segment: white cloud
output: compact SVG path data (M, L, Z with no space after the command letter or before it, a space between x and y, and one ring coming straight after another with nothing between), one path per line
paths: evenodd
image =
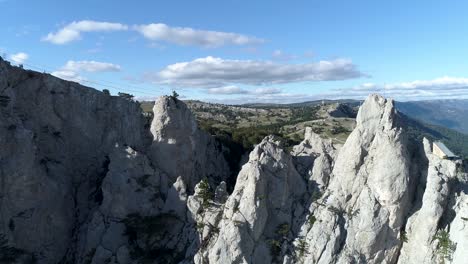
M64 65L62 69L68 71L73 71L78 72L76 71L95 72L116 72L121 70L121 66L115 64L102 62L92 61L76 61L70 60Z
M275 88L258 88L253 90L245 89L232 85L228 86L216 88L211 88L207 89L207 93L212 94L224 95L243 94L265 95L270 94L276 94L281 93L281 89Z
M64 44L81 39L81 32L101 32L118 31L127 30L128 26L123 24L117 23L103 22L88 20L83 20L81 21L73 22L60 29L60 30L54 33L50 33L41 40L45 41L50 42L54 44Z
M155 41L161 41L178 44L179 45L193 45L205 47L217 47L227 45L245 45L262 43L264 40L257 38L235 33L213 31L199 30L187 27L171 27L165 24L158 23L154 24L140 25L134 26L134 29L141 33L146 38Z
M76 61L70 60L62 67L59 70L52 72L52 75L57 76L56 77L72 81L81 82L87 80L78 74L81 72L116 72L121 70L121 66L116 64L102 62L92 61Z
M437 78L430 80L419 80L381 85L373 83L365 83L355 87L343 89L337 89L323 95L324 97L331 98L352 98L361 99L372 93L378 93L388 97L394 98L397 100L414 100L437 99L445 99L468 98L468 78L452 77L443 77Z
M226 87L213 88L207 89L207 93L212 94L224 94L222 95L231 94L244 94L248 93L248 91L244 89L242 89L236 86L224 86Z
M82 82L87 80L76 72L63 70L59 70L51 73L52 75L62 79L77 82Z
M13 54L10 56L10 60L13 62L17 64L23 64L29 57L29 55L23 52L18 52L20 53Z
M251 93L254 94L260 94L267 95L274 94L278 94L282 92L282 90L278 88L257 88Z
M315 95L302 94L296 93L278 93L276 94L255 94L244 96L224 98L223 99L213 98L206 98L203 100L216 103L238 104L255 103L266 103L281 104L301 102L321 99Z
M230 97L221 99L215 98L207 98L206 100L212 102L222 102L232 104L239 104L260 102L263 103L293 103L316 100L327 99L364 99L370 94L377 93L390 98L401 101L433 100L438 99L468 99L468 78L450 77L442 77L429 80L419 80L407 82L403 82L381 85L373 83L364 83L355 87L338 89L334 89L327 92L313 94L280 92L281 93L263 94L246 93L241 94L237 97Z
M182 62L170 65L158 72L148 73L144 76L145 80L156 83L182 87L190 87L213 88L236 84L256 85L273 84L313 81L324 81L343 80L356 78L364 76L350 60L344 59L338 59L330 61L320 61L315 63L299 64L281 64L269 61L239 60L226 60L219 58L208 56L210 57L196 59L189 62Z
M213 31L195 29L187 27L172 27L162 23L153 23L151 24L136 25L131 28L138 32L148 39L154 41L162 41L182 45L193 45L205 47L217 47L227 45L246 45L264 43L263 39L236 33ZM128 30L129 26L124 24L89 20L73 21L55 32L51 32L46 36L42 38L42 41L46 41L51 43L60 45L81 39L82 32L98 32L121 31Z

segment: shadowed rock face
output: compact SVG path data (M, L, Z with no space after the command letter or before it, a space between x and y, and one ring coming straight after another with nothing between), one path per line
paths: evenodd
M368 97L357 114L356 127L343 146L336 146L307 129L305 139L289 153L284 150L280 141L270 135L255 147L239 174L233 193L227 194L225 181L230 173L222 154L222 147L208 135L198 129L195 119L184 103L172 97L161 97L156 101L151 129L147 129L138 104L47 75L23 70L0 60L0 228L1 242L7 239L14 255L6 262L27 263L35 260L39 263L335 263L433 263L442 260L441 230L445 230L451 246L448 251L453 263L465 263L468 247L467 211L468 177L460 161L440 160L432 154L430 141L414 142L408 138L405 128L405 120L395 109L393 102L375 94ZM0 250L0 262L4 261L4 252Z
M75 242L73 238L76 234L76 227L85 221L89 213L99 202L101 196L100 183L107 170L107 156L112 150L116 142L127 144L140 149L150 140L149 133L143 130L143 121L138 104L116 97L107 96L93 89L88 88L47 75L20 69L0 60L0 93L3 98L8 98L8 102L0 107L0 143L2 147L0 153L1 166L0 201L0 232L18 247L38 255L38 258L50 263L58 261Z
M0 234L6 238L9 244L25 252L17 255L17 259L27 259L33 255L40 263L55 263L62 261L69 263L83 263L90 260L95 263L114 258L127 259L130 251L127 238L124 234L125 225L121 222L130 214L155 217L161 214L176 215L182 219L178 229L183 229L186 223L185 202L179 203L184 196L186 186L192 186L187 192L193 192L193 186L203 177L211 177L213 183L224 180L229 171L218 146L209 136L198 131L194 118L182 102L167 97L161 98L155 108L156 116L168 116L166 120L159 118L153 119L152 127L170 133L166 138L145 128L145 121L138 103L102 93L75 83L61 80L52 76L10 66L7 62L0 60L0 142L2 146L0 153L0 228ZM176 235L168 234L169 239Z

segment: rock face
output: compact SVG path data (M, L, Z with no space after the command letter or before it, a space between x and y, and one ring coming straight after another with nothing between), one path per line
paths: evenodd
M12 66L0 59L0 92L3 104L0 108L0 143L2 147L0 153L1 166L0 201L0 219L1 233L15 246L33 254L44 263L55 263L64 257L66 251L71 247L75 247L76 226L84 222L92 210L102 199L100 183L107 170L108 156L116 142L133 146L138 149L151 139L144 129L144 121L137 104L117 97L107 96L95 90L83 87L75 83L63 81L52 76L24 70Z
M193 115L184 103L169 96L159 98L156 102L153 109L154 117L151 127L151 132L153 136L153 143L151 147L151 155L156 164L162 171L166 173L170 182L174 182L180 176L191 189L206 176L213 183L226 179L226 173L229 168L222 155L218 155L222 147L214 141L212 137L205 132L198 129L197 124Z
M307 179L309 183L316 185L310 186L310 188L317 188L323 191L328 185L332 171L337 152L335 147L330 139L327 140L320 138L320 136L314 133L310 127L305 128L305 140L298 145L293 147L292 155L297 171Z
M306 187L304 179L299 175L295 169L290 155L283 150L273 138L268 137L255 147L250 155L249 162L243 166L238 177L235 189L224 205L221 220L218 225L219 232L212 236L207 246L208 251L199 253L203 256L195 261L199 263L269 263L274 261L280 254L283 248L286 248L290 230L297 229L300 225L294 217L303 214L306 201ZM275 254L270 253L272 247Z
M235 189L225 204L216 206L217 221L213 222L215 233L210 235L205 247L200 248L195 259L195 263L433 263L442 259L453 259L453 263L461 263L466 255L466 232L463 213L466 208L466 173L462 173L460 162L440 159L431 154L430 142L426 140L424 145L409 138L404 125L406 120L395 111L394 102L373 94L362 105L358 115L356 128L338 151L330 141L322 139L307 128L304 142L294 147L291 156L281 150L280 144L272 138L267 138L254 149L238 177ZM448 242L449 249L444 257L443 249ZM448 231L444 241L444 230ZM418 246L425 247L419 251Z
M288 153L277 138L269 136L254 148L239 174L232 194L226 192L230 173L220 145L207 134L198 129L195 119L184 103L172 97L162 97L155 102L153 122L148 127L137 103L109 95L47 75L23 70L0 60L0 235L0 262L5 263L245 263L432 263L438 262L465 263L468 252L468 181L466 165L460 161L442 160L432 154L431 141L420 142L410 138L405 126L405 120L395 109L393 102L377 95L370 95L360 108L356 121L356 127L343 146L339 147L306 129L305 139Z
M312 251L317 253L311 255L308 260L319 263L343 263L358 262L363 260L367 263L394 263L397 258L399 245L399 234L404 222L404 216L408 212L410 204L411 180L411 157L409 143L398 124L398 117L393 106L393 102L377 96L370 96L362 106L357 117L357 125L338 154L333 171L333 179L325 193L325 198L321 200L322 205L314 206L314 214L319 222L312 227L306 236L311 238ZM324 233L328 238L325 245L314 239L314 234L320 230L328 230L331 222L337 227Z
M34 258L39 263L104 263L110 261L117 263L130 263L139 254L146 251L167 249L170 253L160 255L170 263L175 259L184 259L188 240L183 231L192 227L187 215L186 198L200 178L209 177L211 182L218 183L229 175L229 169L217 143L198 129L193 117L182 102L168 97L160 98L155 107L155 117L149 130L138 103L118 97L107 95L92 89L48 75L13 67L0 58L0 142L2 146L0 153L1 180L0 185L0 236L5 245L14 249L14 257L0 251L0 262ZM158 243L141 244L146 238L142 229L148 228L153 229L153 224L147 225L150 219L165 227L165 222L171 222L166 231L152 235L150 239L158 239Z

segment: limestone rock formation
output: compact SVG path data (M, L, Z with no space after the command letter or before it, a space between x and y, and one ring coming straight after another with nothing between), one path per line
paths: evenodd
M317 223L309 232L322 229L328 230L327 226L334 222L337 227L335 230L325 231L329 239L326 246L321 245L312 239L315 254L311 254L310 261L321 263L327 263L335 261L339 263L347 263L363 259L368 263L392 263L396 260L399 244L398 237L404 221L404 216L409 209L410 194L411 188L410 181L411 157L409 147L409 143L398 124L398 116L395 111L393 103L379 96L370 96L361 107L357 117L357 125L338 154L333 171L333 179L326 192L326 205L315 208L314 215L323 222Z
M466 164L456 160L443 160L432 154L430 140L421 142L411 137L405 125L405 118L395 110L394 102L377 95L370 95L360 108L356 120L356 127L342 148L306 129L305 139L288 154L279 139L269 135L255 147L237 177L233 192L227 193L230 172L221 145L209 135L199 130L194 117L183 102L168 96L159 98L155 104L151 128L147 127L138 104L128 99L107 95L75 83L15 67L0 59L0 226L0 263L165 263L200 264L211 263L438 263L465 263L468 252L468 178Z
M153 121L151 125L151 132L153 136L153 143L151 147L151 156L157 165L166 175L170 184L174 182L180 176L191 189L201 180L206 177L214 184L226 179L229 168L222 155L219 155L221 147L212 137L205 132L198 129L195 118L186 105L182 102L170 96L163 96L156 101L153 109L154 115Z
M307 179L309 183L314 184L311 188L317 188L323 191L328 185L337 151L331 140L322 139L319 135L314 133L310 127L306 127L304 139L299 145L293 147L292 155L297 171Z
M275 141L273 137L266 137L251 153L248 163L243 166L239 174L235 188L233 192L224 205L224 209L218 226L219 232L212 236L206 247L206 252L201 252L202 258L196 263L271 263L284 254L282 250L288 250L289 239L293 237L292 233L301 225L294 216L302 215L307 198L305 180L296 172L291 156L282 149L279 142Z
M410 138L406 132L405 120L395 109L393 101L372 94L362 105L358 115L356 128L341 149L337 150L330 141L321 139L310 130L306 130L305 140L293 148L293 166L290 162L291 157L280 150L280 145L271 138L266 139L254 149L239 175L235 189L224 205L221 219L206 247L200 249L195 260L199 263L432 263L443 259L447 261L452 258L454 263L462 263L466 250L466 232L463 213L466 209L466 176L459 161L442 160L431 154L430 143L425 139L425 151L421 143ZM280 208L285 202L264 200L265 186L269 186L267 197L288 197L287 208L271 214L271 208ZM276 181L283 179L281 184L271 184L272 178ZM293 178L296 184L284 183ZM448 242L448 251L442 251ZM284 217L279 220L270 216ZM448 252L444 257L441 252ZM221 210L217 209L218 216Z
M9 243L33 255L41 263L55 263L62 259L70 248L76 248L76 227L83 223L102 198L100 184L107 170L108 156L116 143L127 144L137 149L143 148L145 142L150 142L149 133L144 130L144 121L138 104L118 97L107 96L95 90L45 74L25 70L11 66L0 58L0 94L3 103L0 107L0 143L2 147L0 153L1 166L0 201L0 232L8 239Z
M146 122L138 103L119 97L108 95L72 82L64 81L50 75L24 70L0 59L0 140L2 147L0 154L1 165L0 200L0 238L15 254L8 259L34 259L39 263L130 263L136 259L147 258L146 253L156 250L166 250L166 254L159 254L158 262L185 259L186 247L193 241L186 236L186 230L194 229L194 222L187 218L187 195L193 192L193 186L202 178L207 176L212 183L218 183L230 174L219 145L207 135L198 129L193 117L182 102L168 97L161 98L155 107L156 112L151 131L145 126ZM147 234L147 229L162 229L154 233Z

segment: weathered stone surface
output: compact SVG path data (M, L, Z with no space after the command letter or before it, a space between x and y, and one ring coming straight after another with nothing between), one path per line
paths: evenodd
M328 185L337 151L333 145L332 141L330 139L326 140L321 138L318 134L315 134L310 127L306 127L304 140L298 145L293 147L292 155L297 170L303 177L309 181L310 188L317 188L323 191Z
M432 154L430 141L416 142L410 139L405 129L405 119L396 112L393 101L377 95L370 95L361 107L356 120L356 127L342 147L337 149L330 140L320 138L308 128L303 142L293 148L291 155L283 150L281 142L270 135L254 148L239 174L232 194L227 193L225 181L230 173L219 144L208 135L198 129L195 119L183 102L171 97L161 97L154 105L154 118L149 131L138 104L128 100L103 94L91 89L47 75L22 70L0 60L0 236L19 251L16 263L27 263L35 257L38 263L222 263L433 263L442 260L440 248L444 245L437 237L443 230L452 246L444 260L453 263L465 263L468 252L468 174L460 161L442 160Z
M225 204L221 220L218 226L219 233L214 235L210 240L205 254L209 263L268 263L285 254L280 252L282 247L288 247L287 237L298 228L293 216L302 214L305 200L306 187L305 182L296 171L292 162L291 156L286 153L272 137L266 137L250 154L249 162L243 166L236 183L235 189ZM271 251L272 246L278 252L272 256ZM278 233L280 229L284 231Z
M40 263L55 263L59 261L80 263L90 261L101 264L103 258L116 262L127 258L131 252L123 221L131 214L152 217L163 222L175 218L176 223L169 226L170 231L160 240L160 244L175 252L164 257L173 258L177 255L185 254L185 244L190 242L182 231L194 225L187 217L187 194L193 192L193 187L202 177L208 177L211 182L218 183L230 174L227 164L216 142L198 129L195 120L183 102L167 97L161 98L157 103L151 131L145 126L147 122L142 114L138 103L118 97L110 96L75 83L64 81L49 75L24 70L0 60L0 89L1 93L0 120L1 163L0 204L0 226L9 244L35 255Z
M10 243L36 255L40 263L55 263L62 259L71 248L76 248L76 227L85 221L97 205L100 198L100 182L105 174L107 157L117 143L130 145L138 149L143 147L150 139L148 131L144 131L144 119L138 104L118 97L107 96L95 90L74 83L61 80L50 75L27 71L11 66L0 58L0 94L5 101L0 108L0 140L2 147L0 151L1 169L0 198L0 226Z
M193 115L184 103L170 96L163 96L156 101L153 109L154 117L151 126L151 132L153 136L153 143L151 147L151 156L157 167L167 174L169 184L173 183L177 177L182 177L183 180L191 190L199 181L205 177L209 179L211 183L216 184L226 179L229 175L229 168L227 163L221 153L221 146L209 135L198 129L195 119Z

